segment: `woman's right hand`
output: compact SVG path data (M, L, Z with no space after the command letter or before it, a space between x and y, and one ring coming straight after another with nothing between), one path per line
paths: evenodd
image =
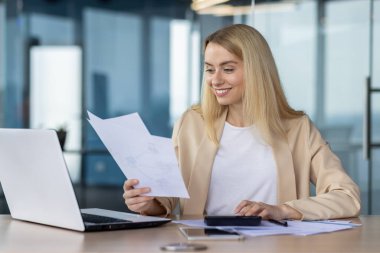
M150 192L150 188L149 187L139 188L135 188L135 186L140 182L136 179L129 179L125 181L123 188L124 188L124 192L123 197L125 201L126 204L131 211L139 213L147 213L147 211L151 208L154 203L154 197L150 196L144 196L142 195Z

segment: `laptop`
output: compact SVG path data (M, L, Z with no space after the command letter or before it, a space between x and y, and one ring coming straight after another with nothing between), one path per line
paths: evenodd
M114 211L96 208L80 209L76 198L71 180L69 175L56 132L52 130L32 129L0 129L0 180L3 190L12 218L42 224L79 231L97 231L153 227L167 223L172 220L166 218L145 216L131 213Z

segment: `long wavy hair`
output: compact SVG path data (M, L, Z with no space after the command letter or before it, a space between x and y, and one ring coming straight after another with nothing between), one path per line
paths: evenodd
M283 125L283 119L287 119L296 118L304 115L304 112L292 109L288 103L281 85L277 68L271 51L264 37L255 29L247 25L238 24L225 27L211 34L205 39L204 46L204 51L208 44L212 42L221 46L242 60L244 71L244 82L245 86L242 99L243 107L243 115L247 125L255 124L267 142L271 145L273 136L280 136L285 137L286 135ZM203 88L200 109L204 118L206 126L206 130L211 140L217 144L219 143L215 127L215 122L229 106L219 104L210 87L206 83L203 77Z

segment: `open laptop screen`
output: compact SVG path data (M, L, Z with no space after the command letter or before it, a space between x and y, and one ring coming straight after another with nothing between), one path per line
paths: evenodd
M23 220L80 231L85 231L85 228L79 207L62 153L56 132L53 130L29 129L0 129L0 179L3 189L11 214L13 218ZM129 228L140 227L129 219L126 222L127 226L105 226L101 225L97 229L93 223L92 230ZM170 221L169 219L154 217L146 217L151 219L152 223L147 223L145 219L141 227L145 227L163 224ZM113 217L115 212L105 210L100 212L106 216ZM99 209L94 213L99 214Z

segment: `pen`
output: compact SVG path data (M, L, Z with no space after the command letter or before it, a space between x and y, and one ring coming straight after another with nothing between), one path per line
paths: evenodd
M287 221L281 221L273 219L268 219L269 222L282 226L287 227L288 225Z

